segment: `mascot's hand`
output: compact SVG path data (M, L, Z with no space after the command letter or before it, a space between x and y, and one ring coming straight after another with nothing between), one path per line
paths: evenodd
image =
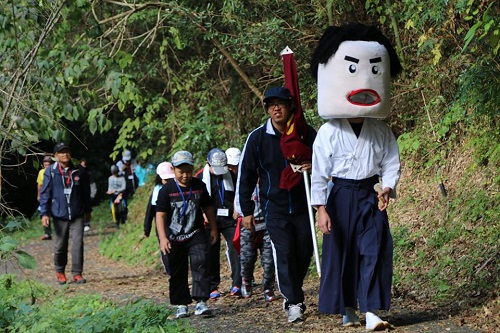
M325 206L319 206L318 209L318 225L320 230L325 234L329 235L331 232L331 220L326 210Z

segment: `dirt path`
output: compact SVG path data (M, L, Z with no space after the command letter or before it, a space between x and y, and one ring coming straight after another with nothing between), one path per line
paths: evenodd
M187 319L198 332L250 333L289 332L365 332L364 327L352 328L344 328L340 326L341 316L336 316L321 314L317 311L317 295L319 283L317 277L308 277L305 285L307 312L305 322L297 324L287 324L281 299L266 305L259 293L248 299L238 299L224 294L218 301L208 301L215 314L213 318L203 319L192 316ZM139 298L144 298L168 304L168 278L160 271L138 266L133 267L101 256L98 252L98 243L101 236L91 230L85 237L85 263L84 276L88 282L83 285L69 284L67 291L71 293L97 293L118 303L126 302ZM435 333L440 332L472 333L481 331L470 329L475 326L468 317L462 318L460 314L451 313L449 309L437 308L423 304L411 303L403 299L394 299L391 311L381 317L389 320L396 328L394 332L404 333L425 332ZM22 247L36 258L38 267L35 271L26 271L31 277L57 288L53 266L53 242L35 239ZM223 274L222 281L229 281L229 276ZM105 232L116 232L112 227ZM228 272L227 266L221 272ZM229 285L223 285L225 289L229 289Z

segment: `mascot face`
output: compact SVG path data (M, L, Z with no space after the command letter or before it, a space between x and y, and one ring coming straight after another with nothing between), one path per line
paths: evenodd
M386 118L390 110L390 62L388 53L386 48L378 42L370 41L345 41L340 44L336 53L330 58L326 64L319 64L317 76L318 100L318 114L325 119L338 118L355 118L359 117L378 118Z

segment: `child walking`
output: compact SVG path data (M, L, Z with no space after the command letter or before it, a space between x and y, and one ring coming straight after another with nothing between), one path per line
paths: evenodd
M156 215L156 203L158 198L158 194L163 185L175 177L174 175L173 168L170 162L161 162L157 167L156 172L155 185L149 199L144 221L144 236L149 237L151 232L153 220ZM170 273L167 255L160 252L161 258L162 263L166 274L170 275ZM156 227L155 229L157 238L158 238L158 232Z
M205 302L209 299L210 289L210 281L207 271L207 259L209 243L213 244L217 241L218 234L214 210L205 185L201 179L193 178L194 162L192 155L186 151L179 151L174 154L171 162L174 168L174 181L167 182L160 190L156 204L156 219L161 252L167 255L170 268L169 289L170 304L177 306L176 318L188 317L188 306L194 299L196 303L194 314L209 317L212 313ZM210 225L211 231L209 240L204 230L204 212ZM190 294L188 279L189 262L191 263L192 289Z

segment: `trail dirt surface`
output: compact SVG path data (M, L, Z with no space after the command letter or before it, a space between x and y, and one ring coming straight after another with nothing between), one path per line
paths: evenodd
M210 318L202 318L193 315L194 304L189 307L190 316L186 319L197 332L251 333L284 332L366 332L365 327L345 328L341 326L341 316L321 314L317 310L317 298L320 278L313 274L307 277L304 286L306 297L306 318L304 322L288 324L286 314L282 307L283 301L280 297L275 302L265 303L260 286L254 287L254 294L251 298L243 299L229 295L229 267L222 267L221 272L223 284L221 288L222 296L217 300L209 300L208 304L214 312L214 316ZM142 297L168 306L168 277L159 269L154 269L138 266L132 266L103 257L98 251L98 242L103 235L91 230L85 233L85 253L84 276L87 280L87 284L68 283L67 294L96 293L121 305ZM384 320L388 320L394 327L392 331L397 333L416 332L428 332L432 333L445 332L467 333L480 332L494 332L495 327L490 330L478 330L475 316L457 312L446 308L439 308L427 303L423 304L401 298L394 298L391 311L380 315ZM37 264L37 269L33 271L23 271L26 276L58 288L53 267L53 241L43 241L36 239L24 244L23 249L35 257ZM115 228L107 228L105 233L116 232ZM256 271L256 281L259 277L259 267ZM360 315L361 323L364 324L364 317ZM222 257L221 263L228 265Z

